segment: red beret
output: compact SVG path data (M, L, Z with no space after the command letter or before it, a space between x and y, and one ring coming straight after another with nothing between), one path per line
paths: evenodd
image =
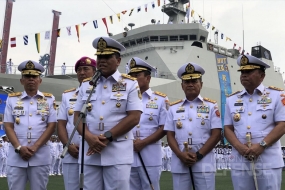
M81 66L91 66L96 68L96 62L95 60L85 56L81 58L76 62L75 67L75 72L77 72L78 67Z

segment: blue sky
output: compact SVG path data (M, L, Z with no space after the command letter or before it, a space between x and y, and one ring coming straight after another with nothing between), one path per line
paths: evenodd
M149 24L152 18L165 23L167 22L168 17L161 12L161 7L153 9L151 7L152 0L17 0L14 4L10 35L17 38L17 47L12 49L9 45L8 56L17 65L26 59L38 60L40 56L49 53L50 44L50 40L44 40L45 31L51 30L53 16L52 9L62 12L60 19L59 28L61 28L61 36L58 40L57 45L56 66L61 66L64 61L71 71L71 68L80 57L85 56L95 57L94 54L96 50L92 47L92 40L99 36L107 36L106 29L101 19L105 17L113 16L114 24L111 24L107 17L109 31L115 34L122 32L124 27L131 22L136 24L134 28ZM245 50L250 53L251 47L261 43L261 45L270 50L276 67L280 67L281 72L285 72L285 67L283 63L283 55L285 55L285 50L284 46L285 42L285 21L284 23L285 14L284 10L285 5L285 1L281 0L248 0L244 1L240 0L191 0L191 7L204 18L218 29L220 33L223 32L225 37L230 37L232 42L219 39L219 44L228 48L232 48L234 42L237 44L237 48L242 45L242 8L243 6L245 37ZM0 37L2 33L6 0L0 0ZM41 33L41 50L40 55L36 50L34 34L39 32ZM78 43L76 34L75 25L85 22L89 22L84 27L80 25L80 43ZM121 22L119 22L115 14L128 9L128 14L121 15ZM23 38L24 34L29 36L29 44L24 47ZM66 27L72 26L72 35L68 37ZM95 29L92 22L94 20L98 20L99 28ZM148 3L148 12L144 12L144 5ZM128 16L129 10L134 8L132 16ZM137 13L137 6L141 6L141 12ZM210 33L213 42L213 30ZM199 19L196 13L194 18ZM60 69L56 69L57 74ZM157 0L154 1L157 6ZM164 0L161 0L162 5Z

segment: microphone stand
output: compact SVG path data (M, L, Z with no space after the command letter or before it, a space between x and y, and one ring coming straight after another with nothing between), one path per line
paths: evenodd
M84 184L84 145L86 120L87 110L87 109L92 106L89 103L94 90L94 94L96 92L95 89L97 85L97 81L99 78L101 74L101 72L98 77L94 80L93 78L92 81L92 88L87 99L82 107L81 111L80 112L79 117L76 122L75 126L62 153L60 158L64 158L68 150L69 145L70 145L74 135L76 131L81 120L82 120L82 140L81 145L82 143L81 152L81 163L80 179L80 187L79 185L80 190L83 190Z

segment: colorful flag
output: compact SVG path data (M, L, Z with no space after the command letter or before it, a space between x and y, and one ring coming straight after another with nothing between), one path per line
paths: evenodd
M120 13L117 13L118 20L120 23Z
M97 27L98 28L97 20L95 20L94 19L93 24L96 30Z
M80 25L78 24L79 25L75 25L76 31L77 32L78 42L80 42Z
M66 27L68 35L69 37L71 34L71 26L67 27Z
M229 41L227 40L232 41L229 37L228 37L226 37L226 41Z
M210 23L208 21L207 25L207 29L209 29Z
M137 9L137 12L140 12L141 11L141 7L140 5Z
M160 0L157 0L157 3L159 7L160 5Z
M112 16L109 16L109 17L111 24L113 24L113 20Z
M125 10L120 13L124 14L128 11L126 10Z
M192 9L191 13L191 17L193 17L195 11Z
M16 47L16 37L10 39L10 43L11 47Z
M155 5L153 0L151 3L152 4L152 8L155 8Z
M216 29L214 28L216 27L212 26L212 30Z
M36 43L37 52L40 53L40 33L36 33L35 35L35 39Z
M2 44L2 40L0 38L0 51L1 53Z
M28 35L25 35L24 37L23 35L24 45L28 45Z
M145 4L145 12L147 12L147 4Z
M62 29L57 29L57 37L60 37L60 30Z
M130 11L129 16L131 16L134 9L130 9L132 10Z
M108 28L106 20L106 18L102 18L102 20L106 27L107 31L108 35L109 33Z
M48 40L50 39L50 31L46 31L45 34L45 39Z
M221 33L221 39L223 39L224 35L225 34Z
M82 25L84 26L88 23L86 22L82 23Z

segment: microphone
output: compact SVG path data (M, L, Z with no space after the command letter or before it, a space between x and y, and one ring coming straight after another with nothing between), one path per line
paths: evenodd
M99 70L98 69L92 78L92 80L90 80L89 84L92 85L96 84L101 75L101 71Z

